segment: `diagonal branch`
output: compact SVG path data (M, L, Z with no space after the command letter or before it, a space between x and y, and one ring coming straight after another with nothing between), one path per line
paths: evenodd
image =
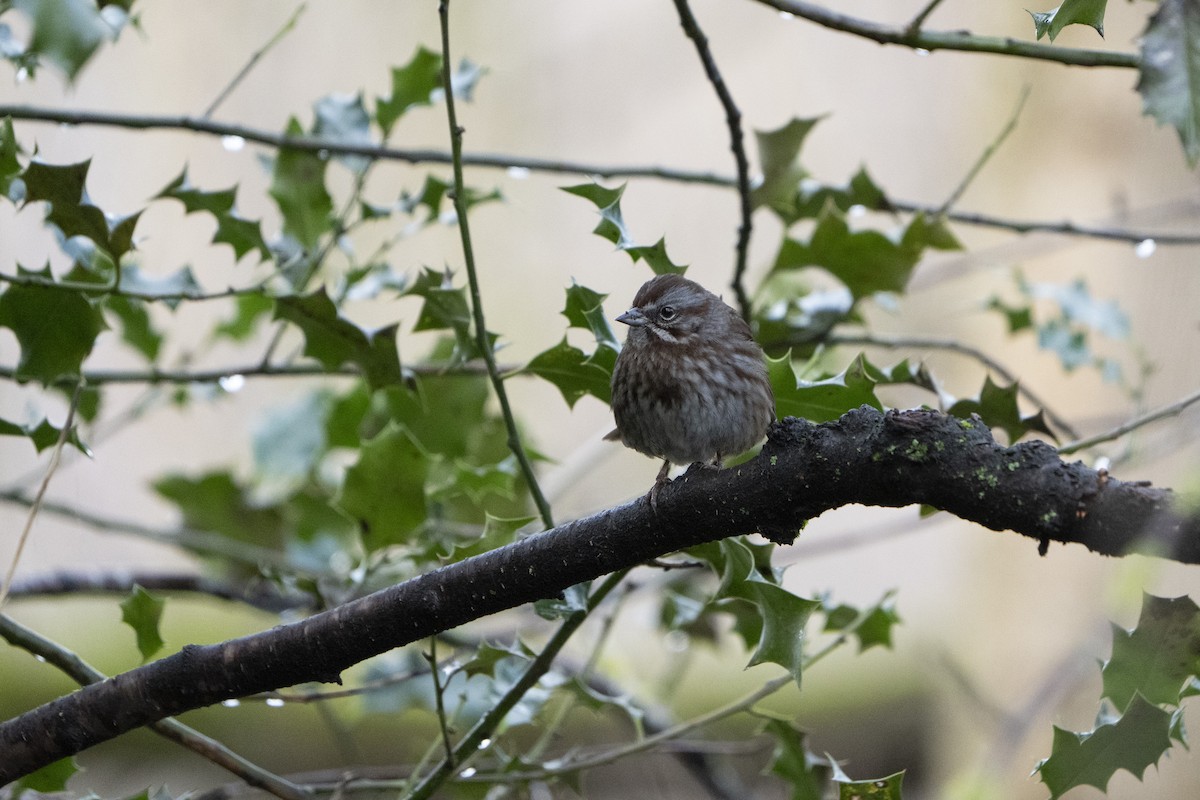
M683 30L694 43L709 82L713 85L725 114L730 137L730 146L734 156L736 169L736 183L741 216L735 248L735 268L731 284L742 317L749 322L751 314L751 304L744 283L749 243L752 231L752 202L748 160L746 155L740 113L714 59L706 37L699 25L686 0L674 0Z
M790 542L805 521L831 509L854 503L892 507L923 503L995 530L1012 530L1048 546L1049 542L1080 543L1100 554L1151 553L1186 563L1200 563L1200 513L1184 510L1170 490L1117 480L1077 462L1068 465L1044 442L999 446L983 423L923 410L885 413L866 406L820 426L790 417L774 426L760 456L733 469L693 469L660 491L656 515L645 498L577 520L470 559L431 572L298 622L220 644L185 647L181 652L65 696L0 724L0 786L51 762L170 715L251 694L311 681L337 682L342 671L370 657L500 611L559 594L570 586L697 544L756 530L777 542Z
M928 51L946 50L987 53L1051 61L1066 65L1096 67L1138 68L1142 62L1137 54L1072 48L1043 44L1004 37L981 36L962 31L941 32L924 30L917 26L892 26L847 15L804 0L757 0L780 11L837 31L863 37L882 44L890 44Z

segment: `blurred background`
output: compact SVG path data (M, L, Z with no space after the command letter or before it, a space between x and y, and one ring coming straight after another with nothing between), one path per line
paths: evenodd
M837 654L766 704L810 732L813 749L840 758L851 777L874 777L906 767L913 796L1043 798L1047 792L1029 771L1049 751L1053 724L1077 731L1092 728L1099 694L1098 660L1110 653L1109 620L1132 627L1143 591L1170 597L1200 591L1197 569L1137 556L1116 561L1058 545L1042 558L1030 539L907 510L850 507L826 514L775 555L791 590L863 605L894 589L901 619L892 650ZM805 143L802 162L817 180L841 185L863 164L892 198L936 207L948 197L1030 92L1016 127L956 206L1002 217L1188 233L1200 231L1200 188L1174 133L1143 117L1132 70L1075 68L1002 56L914 52L835 33L752 2L697 0L692 6L748 130L775 130L793 117L824 116ZM872 331L955 339L984 349L1087 436L1196 390L1200 250L954 225L966 251L931 255L917 267L909 295L865 309ZM471 101L458 106L467 151L612 166L652 165L733 175L724 116L671 4L621 0L593 4L527 0L452 5L453 59L469 58L486 69ZM501 332L503 362L521 364L561 339L563 290L574 281L606 294L609 317L621 313L650 272L593 234L594 208L558 190L588 176L472 168L467 183L505 196L474 211L471 220L489 329ZM71 87L53 68L23 80L4 67L2 102L140 114L198 116L296 10L296 2L139 1L139 26L99 52ZM161 404L139 421L93 441L94 459L67 457L48 490L55 503L160 529L178 524L177 512L148 486L164 473L250 468L249 438L267 416L319 381L253 378L210 403ZM406 63L418 46L440 49L435 3L308 0L295 25L216 111L214 119L280 132L292 115L309 127L313 101L333 93L387 96L391 67ZM186 166L192 182L209 190L238 184L238 210L274 236L280 223L258 147L187 133L17 122L18 141L50 164L92 159L87 188L98 206L125 214L140 209ZM184 719L278 772L304 771L344 760L383 765L418 757L433 729L428 716L396 715L350 700L335 706L248 704L197 711ZM600 439L612 427L609 408L587 396L571 410L550 383L524 377L507 383L532 446L553 460L540 468L559 521L590 513L645 493L659 465ZM669 707L680 718L725 703L762 683L772 666L743 671L744 652L661 639L652 598L630 594L599 665L622 689ZM737 194L718 187L633 178L622 203L629 228L647 245L665 236L672 259L690 265L688 276L728 296L738 218ZM1094 368L1068 372L1028 334L1011 338L987 298L1018 301L1016 269L1032 282L1066 284L1083 277L1094 298L1116 301L1131 323L1128 340L1094 339L1097 350L1122 365L1125 384L1109 382ZM17 577L53 572L193 568L179 550L43 512ZM76 784L113 797L160 783L175 791L223 784L227 775L142 731L83 754ZM210 241L212 220L159 201L139 221L141 269L165 275L188 263L208 290L241 283L249 266ZM5 611L111 673L137 666L137 652L118 631L115 599L13 599ZM1112 459L1114 476L1195 490L1200 415L1196 409L1090 452ZM272 626L278 618L219 601L171 598L162 624L169 648L220 640ZM589 796L698 796L667 756L650 755L588 777ZM1021 4L945 2L926 24L1031 41L1034 24ZM0 204L0 270L39 266L57 250L36 209ZM70 688L54 669L32 669L28 654L1 648L0 711L9 717ZM1177 748L1140 782L1122 771L1108 797L1194 798L1200 790L1200 758ZM398 271L462 267L455 227L443 224L400 242L388 255ZM1092 29L1073 25L1056 44L1133 52L1150 5L1117 3L1108 8L1104 41ZM950 395L975 396L987 371L953 352L869 350L875 363L925 359ZM161 362L174 365L199 350L199 335L230 307L207 302L161 316L172 332ZM396 147L448 150L444 107L409 112L389 142ZM401 320L401 358L417 362L429 342L405 339L420 305L413 299L349 308L361 325ZM46 467L26 440L0 438L0 487L32 485ZM367 193L385 204L446 167L389 163L373 171ZM62 424L62 397L0 382L0 416L20 419L34 409ZM782 230L760 211L750 252L749 286L766 276ZM888 24L906 24L926 3L846 1L837 10ZM271 333L254 342L207 347L188 365L199 368L253 363ZM136 368L140 360L108 331L85 366ZM8 564L26 509L0 503L0 563ZM113 417L140 402L145 387L111 386L104 405ZM14 365L19 351L10 329L0 329L0 364ZM331 166L328 185L336 197L351 186L350 172ZM743 741L753 726L740 722L713 733L722 741ZM376 245L369 232L349 245L364 252ZM602 741L628 732L595 730L583 735ZM859 349L846 347L831 356L847 364ZM896 394L897 406L931 401ZM768 753L750 752L745 763L762 764Z

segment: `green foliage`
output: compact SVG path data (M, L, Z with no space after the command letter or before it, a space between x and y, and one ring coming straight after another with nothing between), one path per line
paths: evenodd
M593 233L611 242L629 255L634 262L644 261L656 275L669 273L682 274L688 267L671 262L666 252L665 238L661 238L653 245L637 245L625 222L620 204L626 185L611 189L593 183L562 187L563 191L589 200L597 209L601 218Z
M135 631L137 646L143 661L147 661L160 651L165 643L158 630L165 601L152 595L140 586L135 585L130 595L121 602L122 621Z
M33 31L27 50L12 49L4 53L6 57L32 72L43 57L59 68L73 81L86 63L105 40L115 38L125 23L131 2L119 4L96 3L85 0L14 0L13 5L24 12L29 18ZM117 15L102 13L100 6L111 5L124 13Z
M1113 625L1113 657L1103 665L1104 695L1120 709L1127 708L1135 694L1154 704L1178 706L1185 687L1190 680L1200 675L1200 608L1187 596L1169 599L1146 595L1137 626L1131 632Z
M1034 415L1022 416L1018 404L1018 385L1014 383L1006 387L1002 387L992 381L989 374L977 398L957 400L947 411L952 415L964 418L976 413L989 427L1003 430L1007 436L1010 443L1018 440L1028 432L1040 432L1052 437L1054 436L1044 418L1044 413L1041 409Z
M1093 731L1075 733L1055 726L1051 756L1038 763L1036 771L1055 799L1076 786L1089 785L1104 791L1113 774L1123 768L1139 778L1172 747L1172 740L1185 742L1179 706L1200 673L1200 608L1188 597L1169 599L1145 595L1137 627L1129 632L1113 625L1113 655L1103 666L1103 695L1116 703L1117 714L1102 707Z
M15 376L19 381L35 380L46 386L80 377L82 363L91 352L98 335L107 327L99 310L93 306L83 294L39 285L9 285L0 297L0 326L11 329L21 347ZM39 273L18 269L19 275L38 277L50 282L54 279L47 267Z
M333 205L332 198L325 186L326 158L310 151L284 148L277 155L274 164L270 194L275 201L283 218L283 230L294 237L303 249L310 253L316 249L320 237L331 230ZM286 135L299 137L305 133L296 118L291 118L285 130Z
M1161 124L1171 124L1178 133L1189 164L1195 166L1200 160L1200 8L1190 0L1162 0L1142 36L1140 71L1137 89L1142 96L1144 112L1153 117Z
M366 549L370 552L390 545L406 543L408 536L418 529L427 516L424 485L428 472L428 456L408 432L400 425L390 423L383 431L362 445L360 459L348 469L338 504L345 512L358 521Z
M1116 341L1127 341L1130 337L1130 324L1127 316L1115 299L1103 300L1092 296L1085 280L1078 279L1068 284L1030 282L1018 273L1016 285L1024 300L1021 305L1010 305L994 295L987 303L987 309L998 311L1005 317L1010 334L1028 330L1036 333L1038 348L1055 353L1066 372L1084 366L1094 367L1107 381L1114 382L1122 378L1121 364L1110 357L1096 355L1092 345L1094 333ZM1048 316L1038 311L1036 301L1048 302L1057 312Z
M1051 756L1038 764L1037 772L1051 793L1051 798L1057 798L1074 787L1088 785L1105 791L1113 774L1122 768L1141 779L1146 768L1154 764L1171 746L1171 732L1177 722L1174 716L1136 694L1130 705L1118 719L1098 722L1094 731L1075 733L1055 726Z
M326 370L333 371L348 363L358 365L370 385L375 388L399 383L401 377L395 325L369 332L340 316L338 308L323 287L306 296L284 296L275 299L275 318L287 321L299 327L305 336L305 354L318 360Z
M1034 21L1037 40L1047 35L1052 42L1066 26L1072 24L1082 24L1094 28L1099 35L1104 36L1103 23L1107 0L1065 0L1059 7L1047 12L1029 12Z
M74 758L66 758L54 762L22 778L13 784L13 797L18 800L31 791L39 795L51 794L64 791L68 780L80 770Z
M806 734L784 720L771 719L765 722L762 731L774 738L774 747L767 770L787 783L790 800L825 800L826 790L832 775L829 765L823 760L813 756L806 744Z
M385 139L389 136L394 125L406 111L415 106L430 104L433 94L440 86L442 63L442 56L421 46L405 66L392 69L391 82L391 94L386 98L376 98L376 120L382 129Z
M23 436L28 438L39 453L55 445L62 434L62 429L55 426L43 417L36 425L26 424L21 424L0 418L0 435L7 436ZM77 427L72 427L67 437L66 441L77 448L82 454L90 456L91 452L85 443L80 440Z
M204 191L191 186L186 168L180 175L160 191L156 198L170 198L182 202L187 214L202 212L210 214L216 222L216 228L212 240L213 244L226 244L233 248L236 257L239 261L247 254L255 250L263 259L269 259L271 254L261 232L261 222L243 218L235 212L237 186L217 191Z

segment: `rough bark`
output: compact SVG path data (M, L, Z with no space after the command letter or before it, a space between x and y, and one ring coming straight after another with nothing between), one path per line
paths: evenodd
M0 786L47 764L164 717L233 698L310 681L338 682L341 671L367 658L504 609L553 596L572 585L702 542L756 531L779 543L789 543L808 519L850 503L896 507L922 502L996 530L1011 530L1035 539L1043 549L1051 542L1079 543L1100 554L1148 553L1188 563L1200 563L1200 517L1177 509L1172 491L1118 480L1078 463L1063 463L1052 447L1040 441L1001 447L984 424L929 411L882 412L866 406L820 426L791 417L774 425L759 457L725 471L695 467L659 492L656 515L645 498L577 520L470 559L428 573L299 622L218 644L187 646L179 653L79 690L0 724Z

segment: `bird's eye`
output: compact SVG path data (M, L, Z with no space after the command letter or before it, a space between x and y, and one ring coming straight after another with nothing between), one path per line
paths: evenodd
M659 312L660 319L665 322L669 322L675 318L677 311L671 306L667 305L662 307Z

